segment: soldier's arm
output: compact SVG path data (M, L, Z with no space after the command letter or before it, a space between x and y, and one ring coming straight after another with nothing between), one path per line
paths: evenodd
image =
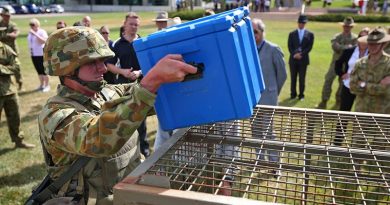
M79 112L74 109L70 111L69 110L59 109L52 114L48 114L48 116L59 115L63 113L70 113L54 131L51 142L53 146L70 153L92 157L102 157L111 155L117 152L127 141L133 134L145 118L147 113L154 107L155 95L143 88L138 84L134 84L130 90L130 95L106 102L103 106L100 115L95 116L87 112Z
M351 93L355 94L356 95L360 95L364 94L366 90L365 88L361 88L359 84L360 84L361 80L362 81L364 80L358 75L360 75L359 72L361 68L359 67L361 66L360 59L357 63L356 61L355 67L350 76L350 89Z
M19 33L20 33L18 27L17 29L16 25L13 25L12 28L12 32L7 34L8 37L12 39L16 39L18 37Z
M7 55L8 63L6 64L0 64L0 74L5 75L12 75L19 71L20 62L17 60L16 54L11 48L4 44L4 54Z
M331 45L334 52L339 53L341 52L346 48L345 45L340 44L340 37L341 39L340 35L336 35L331 41Z

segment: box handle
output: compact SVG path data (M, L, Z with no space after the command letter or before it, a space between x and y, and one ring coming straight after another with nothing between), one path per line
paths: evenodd
M181 82L192 81L190 80L195 80L203 78L204 64L204 63L187 62L187 64L189 64L197 68L197 72L193 74L189 74L185 76L184 80Z

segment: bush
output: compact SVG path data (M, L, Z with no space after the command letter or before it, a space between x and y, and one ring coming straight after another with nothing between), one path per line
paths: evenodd
M386 16L363 16L359 15L343 14L323 14L325 15L312 16L308 16L308 18L310 21L329 22L342 22L346 16L352 16L355 22L366 22L364 23L371 22L383 22L385 23L390 22L390 17Z
M193 20L198 18L203 17L204 11L205 10L199 9L191 11L189 10L188 10L176 12L169 12L169 14L168 14L170 18L176 17L180 17L183 20Z

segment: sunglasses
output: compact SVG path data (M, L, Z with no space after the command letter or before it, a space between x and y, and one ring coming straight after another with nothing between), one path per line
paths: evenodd
M253 32L254 30L254 34L257 34L264 31L260 30L254 29Z
M102 34L106 35L110 33L108 32L101 32L101 34Z
M35 26L35 24L31 24L33 23L29 24L31 26Z

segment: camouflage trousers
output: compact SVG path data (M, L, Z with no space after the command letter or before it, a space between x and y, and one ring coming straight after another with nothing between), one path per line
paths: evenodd
M332 86L333 82L337 76L337 75L335 72L334 66L334 62L332 62L331 66L330 66L328 71L325 76L325 81L322 90L322 101L328 101L330 98L332 90ZM339 83L338 88L335 95L336 99L336 104L339 104L341 101L341 96L342 80L340 79L338 79Z
M4 109L7 120L8 127L10 136L11 136L12 142L21 142L23 139L22 134L19 129L20 127L20 118L19 109L18 98L17 94L12 94L10 95L4 96L0 96L0 114L4 107Z

